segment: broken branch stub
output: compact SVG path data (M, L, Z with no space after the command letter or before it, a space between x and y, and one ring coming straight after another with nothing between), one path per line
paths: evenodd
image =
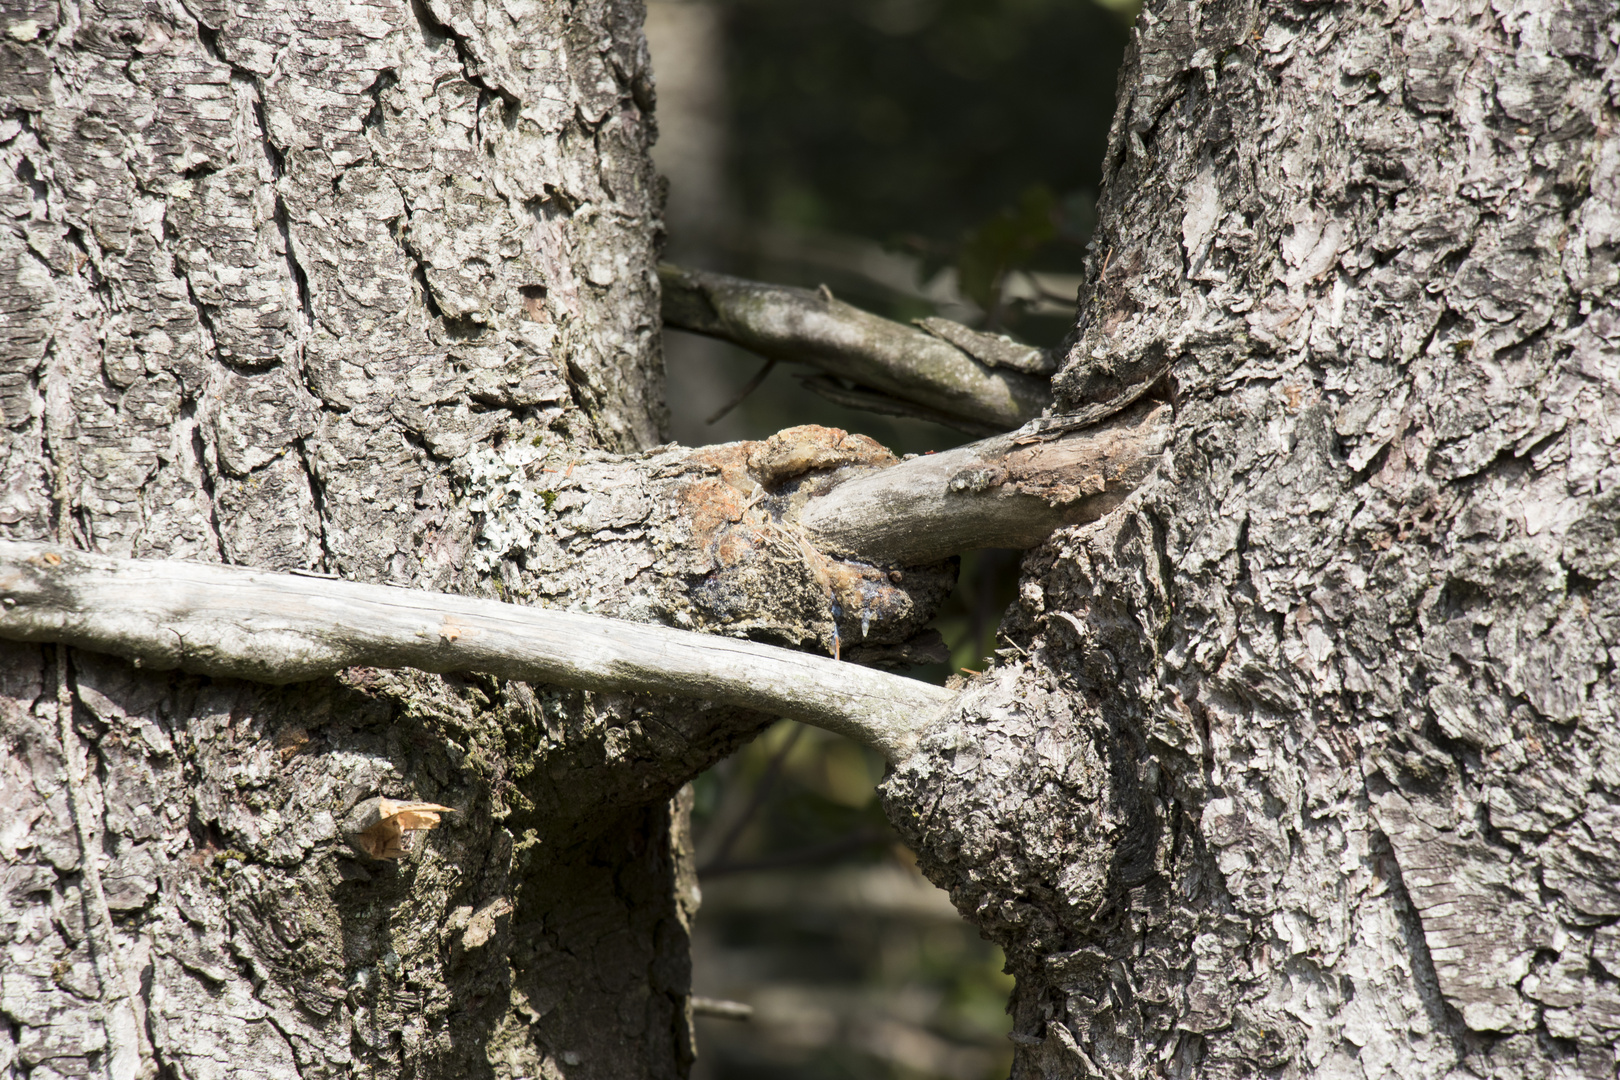
M963 551L989 547L1028 548L1040 544L1059 527L1096 520L1121 502L1150 473L1168 442L1172 416L1171 405L1146 401L1097 426L1048 438L1038 433L1012 433L908 461L851 478L805 504L798 519L818 548L837 553L859 551L864 557L906 564L927 562Z
M812 290L761 283L664 264L658 268L663 289L662 312L665 325L726 340L769 358L807 364L890 398L920 407L935 419L976 431L1006 431L1037 417L1053 401L1047 379L1007 367L993 368L939 335L874 315ZM1024 348L1005 343L1007 357ZM961 328L975 340L986 336Z
M853 737L897 762L908 754L920 732L954 699L949 691L907 678L764 644L578 613L523 606L464 596L207 564L120 559L34 543L0 541L0 637L18 641L62 643L127 658L141 666L282 684L326 676L351 666L410 667L432 672L473 671L588 690L662 693L701 698L794 719Z

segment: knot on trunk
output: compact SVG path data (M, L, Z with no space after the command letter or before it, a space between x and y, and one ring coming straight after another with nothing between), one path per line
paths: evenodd
M1115 805L1101 722L1077 708L1075 698L1051 686L1019 684L1022 667L1005 668L964 690L951 714L925 734L916 752L894 769L882 788L886 810L929 878L948 891L959 910L1006 950L1014 968L1036 956L1069 948L1104 906L1130 823Z

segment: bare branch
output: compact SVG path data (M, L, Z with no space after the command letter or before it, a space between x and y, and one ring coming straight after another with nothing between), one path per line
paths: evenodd
M800 382L805 388L834 403L849 408L885 415L906 417L940 424L977 437L999 434L1002 429L994 425L980 423L941 413L889 395L854 386L828 375L801 377Z
M923 564L962 551L988 547L1028 548L1039 544L1058 527L1095 520L1114 507L1148 475L1167 443L1172 409L1166 404L1144 401L1102 425L1051 437L1013 432L857 476L806 503L798 517L819 549L906 564Z
M62 643L129 658L138 665L281 684L324 676L352 666L411 667L433 672L475 671L578 688L687 695L768 712L832 730L874 747L895 762L907 756L918 734L955 696L930 684L783 648L591 615L520 606L477 598L207 564L119 559L41 544L0 541L0 639Z
M921 329L882 318L811 290L759 283L666 265L659 268L663 291L662 311L665 325L720 338L770 358L808 364L830 374L937 413L943 418L997 431L1009 430L1039 415L1052 401L1047 379L1008 368L992 369L947 340ZM1004 349L1010 356L1018 347L1007 344Z
M327 675L351 666L412 667L432 672L473 671L579 688L688 695L784 716L851 736L897 761L907 756L919 732L953 700L953 694L928 684L806 653L721 636L477 598L207 564L118 559L40 544L0 541L0 638L71 645L130 658L139 665L282 684ZM798 503L798 523L819 550L916 567L977 546L1032 547L1062 525L1095 519L1117 504L1148 474L1166 442L1171 410L1166 404L1140 403L1101 425L1074 432L1046 424L854 476Z
M1007 368L1048 379L1057 369L1057 359L1051 351L1017 343L1006 336L978 331L951 320L935 317L915 319L915 325L927 332L952 344L992 368Z

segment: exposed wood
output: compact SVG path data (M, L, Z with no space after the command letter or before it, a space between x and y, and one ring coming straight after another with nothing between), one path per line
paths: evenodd
M497 601L210 564L116 559L39 544L0 541L0 637L28 642L60 642L131 659L141 666L283 684L329 675L349 667L413 668L437 673L474 671L589 690L639 691L691 696L777 714L845 734L898 760L906 756L918 731L948 706L954 695L929 684L779 647L585 614L501 603Z
M993 369L937 335L874 315L817 291L755 282L667 265L659 268L663 288L662 309L664 325L724 339L769 358L802 363L949 417L998 430L1009 430L1039 415L1052 401L1046 379L1009 369Z
M741 1021L751 1020L755 1014L753 1006L742 1002L698 996L693 996L690 1001L694 1015Z
M143 1079L153 1076L151 1048L143 1030L141 996L126 963L115 951L116 930L100 868L91 856L102 839L97 833L85 787L86 764L73 723L73 693L69 683L68 646L58 643L54 649L55 711L71 813L79 845L79 855L88 896L86 928L93 937L95 950L105 967L101 978L112 982L112 1000L103 1018L108 1044L109 1072L116 1077L133 1076Z
M1168 404L1152 402L1138 405L1104 425L1042 441L1014 433L980 441L949 451L918 457L889 468L853 478L806 504L799 517L819 548L908 564L930 562L962 551L991 547L1026 548L1038 545L1059 527L1095 520L1121 502L1151 471L1167 443L1172 411Z
M433 830L439 825L442 813L454 812L454 808L434 803L417 801L398 801L379 796L362 801L351 810L343 826L343 835L357 852L375 860L394 860L408 855L415 849L417 834Z

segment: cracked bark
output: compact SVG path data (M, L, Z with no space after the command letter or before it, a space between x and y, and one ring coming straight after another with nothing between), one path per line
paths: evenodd
M888 779L886 802L928 871L1009 954L1018 1076L1613 1076L1620 1019L1620 736L1615 693L1620 272L1617 16L1607 2L1294 4L1148 2L1122 76L1094 260L1045 436L1168 371L1175 413L1160 471L1099 521L1065 527L1028 557L1002 655ZM578 4L566 15L512 5L497 29L462 7L200 6L192 19L26 0L5 9L0 252L4 325L0 525L12 539L72 538L105 554L227 561L583 609L826 650L840 626L829 597L864 595L885 567L828 564L764 525L811 487L866 484L881 452L838 433L800 433L753 446L649 453L659 428L645 60L632 5ZM97 757L84 782L102 844L82 855L67 801L50 657L8 644L0 668L0 802L7 806L0 1068L35 1077L128 1069L106 1040L117 975L88 943L83 858L95 858L158 1061L179 1076L674 1076L691 1060L683 932L697 901L671 794L765 719L701 702L366 669L287 688L146 672L92 652L70 652L73 727ZM339 851L336 820L374 793L457 806L415 860L373 865ZM917 607L897 594L887 633L902 637ZM72 454L45 453L46 418L71 436Z
M0 10L0 206L0 530L11 539L57 538L110 555L230 562L454 591L514 591L536 601L648 617L637 596L673 596L677 569L657 573L660 516L642 487L594 503L579 481L628 475L661 434L653 182L646 155L650 81L634 3L513 6L489 27L456 3L64 4L27 0ZM767 716L688 701L363 670L285 688L150 672L76 649L67 653L71 747L57 724L54 649L0 646L0 804L5 806L0 982L0 1076L135 1075L143 1063L175 1076L676 1076L689 1059L684 934L694 899L669 800L684 777L747 737ZM523 535L545 550L472 556L484 541L464 497L479 482L452 463L520 444L558 464L557 517ZM416 857L400 866L364 862L337 845L334 821L373 793L457 806ZM806 597L797 612L758 631L814 646L832 621L809 601L809 569L771 565ZM83 851L64 782L73 755L87 752ZM99 868L117 957L105 955L87 879ZM694 604L693 623L746 634L744 604L717 612ZM140 1031L127 1029L117 960L135 979ZM733 525L728 504L711 508L708 538ZM710 591L718 602L747 597L731 580ZM48 454L46 424L64 437Z
M887 806L929 873L1009 953L1018 1077L1614 1077L1620 1023L1620 709L1617 705L1620 361L1620 115L1620 19L1612 2L1264 4L1147 2L1127 56L1078 336L1054 382L1060 413L1086 406L1170 363L1177 419L1162 470L1102 521L1059 533L1028 558L1001 665L968 687L958 708L887 781Z

